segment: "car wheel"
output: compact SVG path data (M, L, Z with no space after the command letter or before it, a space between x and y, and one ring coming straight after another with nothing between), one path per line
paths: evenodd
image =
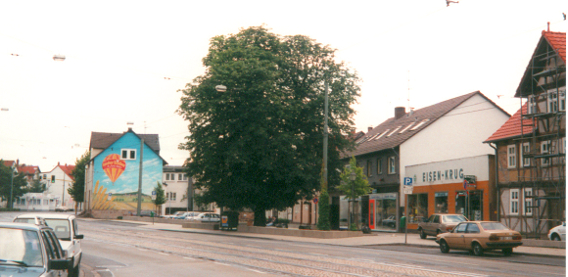
M555 233L552 235L552 240L555 241L561 241L561 239L559 235Z
M476 242L473 245L473 251L474 255L478 256L482 256L484 251L480 244Z
M506 249L502 249L502 251L505 256L509 256L513 253L513 249L511 248L504 248Z
M442 253L448 253L450 249L448 245L445 240L441 240L440 243L440 249Z
M427 236L423 229L420 229L420 238L422 239L426 239L427 237Z

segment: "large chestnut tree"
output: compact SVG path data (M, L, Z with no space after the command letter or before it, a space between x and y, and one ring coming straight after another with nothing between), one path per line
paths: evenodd
M265 226L265 210L290 208L301 199L310 199L320 190L323 149L325 82L329 84L329 131L328 168L340 168L339 153L353 145L346 136L353 130L353 110L351 106L359 98L358 76L342 63L335 60L335 50L303 35L283 36L272 33L264 27L250 27L235 34L216 36L210 40L209 52L203 60L206 70L204 75L197 77L182 90L183 94L178 112L188 121L189 134L179 148L190 152L186 170L194 179L195 187L202 190L201 201L205 203L215 202L220 206L236 210L250 207L255 213L255 226ZM334 170L328 170L330 183L339 183L338 173ZM215 89L220 85L226 86L226 90Z

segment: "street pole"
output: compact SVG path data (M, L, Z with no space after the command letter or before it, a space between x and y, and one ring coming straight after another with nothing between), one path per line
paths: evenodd
M328 88L328 84L326 80L325 85L325 96L324 117L324 126L323 155L323 159L324 167L323 171L324 183L325 188L321 188L327 190L328 175L327 173L328 145Z
M138 193L137 212L137 216L141 216L142 193L142 185L143 175L142 177L143 171L143 156L144 142L144 138L141 138L140 153L139 173L139 180Z
M10 209L14 208L13 207L13 181L14 169L15 168L11 167L11 185L10 202Z

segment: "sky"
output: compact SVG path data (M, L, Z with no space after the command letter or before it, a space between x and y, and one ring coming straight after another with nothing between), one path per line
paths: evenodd
M354 117L357 131L367 131L368 127L376 126L394 115L394 108L400 106L417 109L478 90L510 114L514 114L521 106L521 100L513 97L542 32L550 21L550 31L566 32L565 1L532 1L462 0L447 7L445 0L371 1L225 1L33 1L0 1L0 139L0 158L38 166L42 172L49 172L58 164L73 164L88 150L91 132L123 133L130 127L137 133L158 134L161 148L160 155L170 165L182 165L189 154L177 148L188 134L186 121L176 113L184 86L205 72L201 59L208 53L209 41L213 36L234 34L243 28L262 25L279 35L305 35L336 50L336 58L358 73L360 79L361 96L353 107L357 113ZM65 55L65 61L53 61L53 55Z

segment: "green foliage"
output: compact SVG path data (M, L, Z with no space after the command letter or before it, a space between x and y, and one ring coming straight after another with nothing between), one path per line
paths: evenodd
M10 197L14 200L19 197L26 193L27 189L26 190L27 182L24 173L20 173L13 175L13 180L11 176L12 174L12 169L9 167L4 165L4 161L0 159L0 198L4 201L8 201L8 207L13 207L12 203L10 203Z
M344 136L352 130L354 112L350 107L359 95L358 78L342 64L334 62L334 50L304 36L281 36L271 33L263 27L252 27L227 36L218 36L211 39L209 52L203 61L207 73L197 78L183 90L182 102L178 111L189 123L189 134L179 148L190 152L186 172L195 178L195 187L202 190L201 203L214 203L235 210L250 208L255 212L255 225L262 227L265 223L264 211L270 209L282 210L293 205L303 198L311 198L314 192L319 190L319 165L321 165L323 128L324 79L330 84L330 110L329 163L332 168L340 166L339 153L353 144ZM225 85L228 89L221 93L214 88L218 85Z
M43 193L46 189L46 188L45 184L42 184L39 179L34 179L31 185L27 190L27 192L34 193Z
M156 193L156 197L154 201L153 201L154 203L157 207L165 203L166 201L165 192L160 182L157 182L157 184L154 190Z
M320 230L331 230L330 216L330 212L329 197L327 190L323 190L320 195L320 198L318 202L318 213L319 213L318 217L317 228Z
M68 192L75 201L75 211L77 211L77 207L78 203L84 202L85 186L85 166L89 163L90 157L90 151L86 151L80 158L76 159L75 166L74 170L71 173L74 181L73 181L72 185L68 188Z
M357 167L355 157L351 157L349 164L349 167L346 166L340 176L341 180L342 180L341 184L337 189L345 194L347 199L353 200L358 198L361 196L368 195L372 190L365 175L364 175L362 167ZM354 171L356 177L354 181L351 180L351 175Z
M351 225L350 223L349 230L352 231L358 231L359 229L356 223L352 223Z

